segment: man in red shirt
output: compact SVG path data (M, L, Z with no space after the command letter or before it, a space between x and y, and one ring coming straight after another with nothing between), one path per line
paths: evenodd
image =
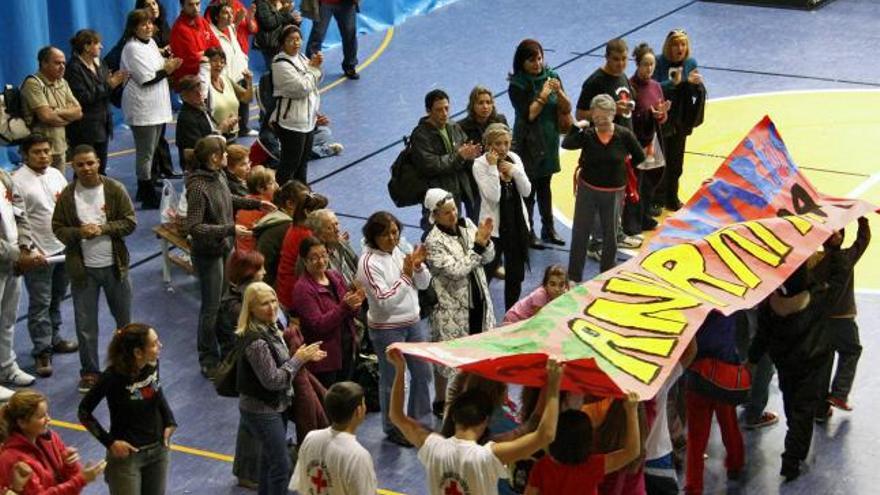
M172 75L175 87L181 77L188 75L197 75L199 71L199 62L205 50L212 47L220 47L219 42L210 29L208 21L199 15L200 9L200 0L180 0L181 13L172 27L170 37L170 47L173 54L183 60L182 65Z

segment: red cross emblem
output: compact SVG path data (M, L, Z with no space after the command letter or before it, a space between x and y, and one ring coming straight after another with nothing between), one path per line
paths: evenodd
M444 495L465 495L460 489L457 480L449 480L449 481L444 490Z
M11 189L9 188L7 188L5 194L5 199L10 203L12 203L13 199L13 194Z
M328 482L324 479L323 474L323 470L317 467L315 475L310 477L310 480L315 488L317 494L321 494L328 485Z

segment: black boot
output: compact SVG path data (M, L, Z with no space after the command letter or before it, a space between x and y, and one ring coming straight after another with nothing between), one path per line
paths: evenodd
M138 195L141 202L141 209L145 210L152 209L158 209L160 205L160 197L157 193L151 181L147 180L148 181L138 181Z
M548 229L542 229L541 241L548 243L561 246L565 246L565 241L560 238L553 227L552 227Z

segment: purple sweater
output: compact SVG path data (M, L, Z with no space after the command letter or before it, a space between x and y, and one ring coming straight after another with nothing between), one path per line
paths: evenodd
M633 112L632 120L635 135L642 146L647 146L653 139L657 126L655 119L651 110L651 106L655 106L664 100L663 92L660 83L652 79L645 81L640 79L637 75L633 75L630 81L635 93L635 98L636 106Z

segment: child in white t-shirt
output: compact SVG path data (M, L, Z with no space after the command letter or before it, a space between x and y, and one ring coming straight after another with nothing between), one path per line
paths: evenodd
M388 360L396 367L396 374L392 389L389 410L389 418L409 442L419 449L418 457L426 469L429 492L433 495L456 493L467 495L497 494L498 479L507 476L505 465L526 457L547 446L555 437L559 405L559 389L562 373L560 364L552 359L547 362L547 394L544 411L537 429L514 440L505 442L490 442L480 446L477 442L485 433L493 405L488 397L476 390L467 391L458 396L449 406L448 413L452 418L455 425L455 435L448 439L427 429L415 420L405 415L403 408L406 364L399 350L390 347L387 351Z
M359 444L355 436L356 430L363 423L366 413L363 388L355 382L340 382L333 385L328 391L324 400L326 413L331 423L330 427L309 432L301 444L295 469L288 489L297 491L301 495L350 495L375 494L377 490L377 480L371 456L367 450Z

